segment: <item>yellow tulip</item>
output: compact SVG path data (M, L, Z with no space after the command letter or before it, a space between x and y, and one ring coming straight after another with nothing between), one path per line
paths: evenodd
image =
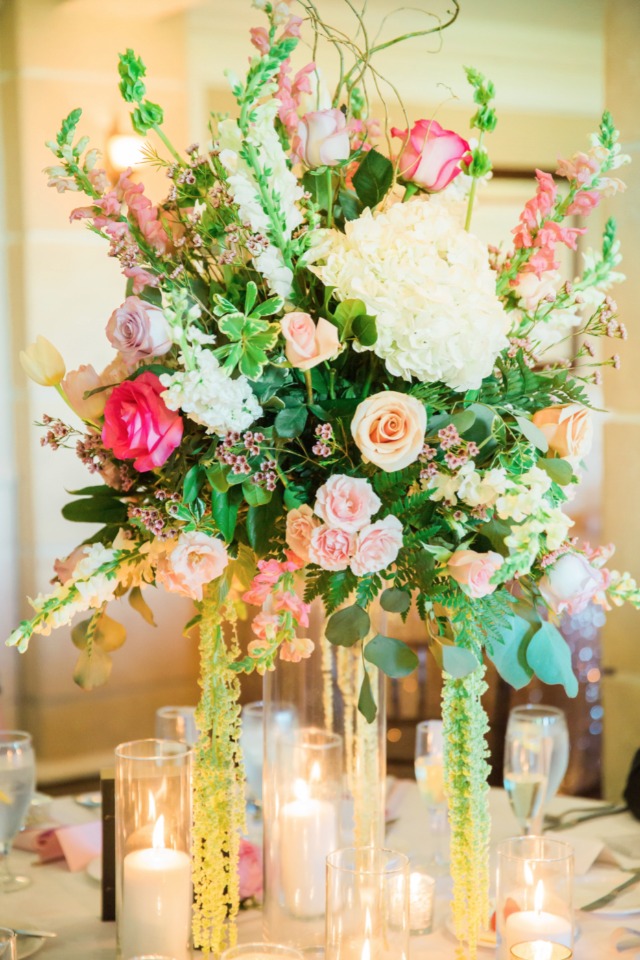
M59 352L52 343L42 336L38 336L36 342L29 345L24 351L20 351L19 358L25 373L34 381L44 386L58 386L64 377L66 372L64 360Z

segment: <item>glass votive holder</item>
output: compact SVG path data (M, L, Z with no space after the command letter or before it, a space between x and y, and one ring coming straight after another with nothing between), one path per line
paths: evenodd
M496 926L499 960L509 960L510 952L515 945L527 942L544 941L562 945L572 951L573 945L573 850L570 844L545 837L530 836L505 840L497 847Z
M436 879L420 866L416 864L411 864L409 879L409 927L411 936L419 936L431 933L433 926Z
M11 928L0 927L0 960L17 960L17 942L15 933Z
M388 849L371 847L353 847L336 851L327 858L327 903L325 960L407 960L409 953L409 860L405 855Z
M535 940L512 945L510 953L510 957L516 960L571 960L573 953L571 949L561 944L545 940Z
M121 744L115 750L116 888L117 953L119 960L131 960L140 956L157 955L175 960L190 959L192 891L191 877L191 751L186 744L173 741L150 739Z
M303 960L303 953L295 948L288 946L271 943L256 942L238 945L229 948L221 954L220 960Z
M157 739L164 739L184 742L189 746L195 746L198 739L198 731L195 718L196 706L165 706L157 709L155 716L155 735Z

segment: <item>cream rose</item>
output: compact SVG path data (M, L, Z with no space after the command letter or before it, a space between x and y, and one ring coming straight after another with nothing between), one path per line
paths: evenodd
M503 564L503 558L497 553L491 551L484 553L471 550L457 550L450 557L447 566L447 572L451 578L455 580L471 598L478 599L493 593L497 585L490 582L493 575Z
M381 502L368 481L362 478L355 478L344 475L332 475L317 491L314 511L328 526L337 528L348 533L354 533L370 523L371 518L380 508Z
M202 602L204 586L221 575L229 560L225 545L221 540L196 531L189 531L180 535L173 549L158 565L156 580L170 592L177 593Z
M351 571L358 576L362 576L378 572L385 569L395 561L403 543L403 530L401 522L393 514L363 528L358 535L355 554L350 564Z
M586 557L581 554L565 553L550 566L538 584L541 594L552 611L558 615L566 612L570 615L575 615L583 611L592 600L596 600L609 585L610 573L606 568L597 569L590 564Z
M586 456L591 448L593 436L593 429L591 416L588 410L579 404L573 403L548 407L535 413L532 419L535 426L539 428L545 436L549 444L549 452L567 460L573 465L577 465L579 461Z
M285 537L288 547L305 563L309 563L309 546L314 529L320 524L314 517L312 509L306 504L299 508L289 509L286 518L286 532Z
M356 445L360 451L365 462L371 462L387 472L401 470L416 460L423 446L427 422L426 409L420 401L409 395L393 391L388 391L373 395L358 405L350 427Z
M285 315L281 322L281 330L286 342L286 356L292 366L303 371L309 370L323 361L333 358L339 352L340 344L337 328L324 318L319 318L316 325L309 314L302 312L292 312Z

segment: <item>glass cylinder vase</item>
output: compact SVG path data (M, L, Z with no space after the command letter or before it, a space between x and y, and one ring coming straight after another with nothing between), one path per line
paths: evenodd
M116 748L115 788L116 814L116 908L118 960L127 960L144 955L159 955L181 960L190 959L192 894L191 875L191 751L185 743L151 739L125 743Z
M329 804L337 819L324 808L322 856L346 845L381 847L384 836L386 753L385 676L369 663L366 667L377 711L375 720L369 724L357 708L364 672L361 648L337 647L327 642L324 632L325 619L323 606L317 602L312 606L310 627L307 633L316 642L312 656L297 663L278 661L274 670L264 675L264 739L263 802L264 826L264 932L267 939L305 949L321 949L324 943L325 895L314 901L314 909L303 916L293 908L283 882L282 845L288 843L288 855L302 882L310 880L308 856L302 846L289 841L291 802L304 805L310 801ZM300 763L301 750L306 757L307 770L292 787L291 769ZM313 764L328 777L328 795L322 795L313 773ZM315 758L310 743L324 738L323 760L317 750ZM314 848L316 860L319 855L319 847Z

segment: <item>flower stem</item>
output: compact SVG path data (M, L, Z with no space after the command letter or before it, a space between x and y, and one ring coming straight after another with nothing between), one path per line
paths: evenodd
M165 134L158 124L154 124L152 128L178 163L182 164L182 159Z
M334 196L333 191L333 177L331 168L328 167L325 175L326 177L328 201L327 206L327 227L331 228L333 224L333 200Z
M469 231L472 217L476 191L477 187L477 178L474 175L468 199L468 203L464 227L465 231ZM481 130L478 141L478 145L474 153L480 153L482 147L482 143L485 131Z
M313 404L314 400L311 371L307 370L308 371L304 371L305 383L306 383L307 399L309 405Z

